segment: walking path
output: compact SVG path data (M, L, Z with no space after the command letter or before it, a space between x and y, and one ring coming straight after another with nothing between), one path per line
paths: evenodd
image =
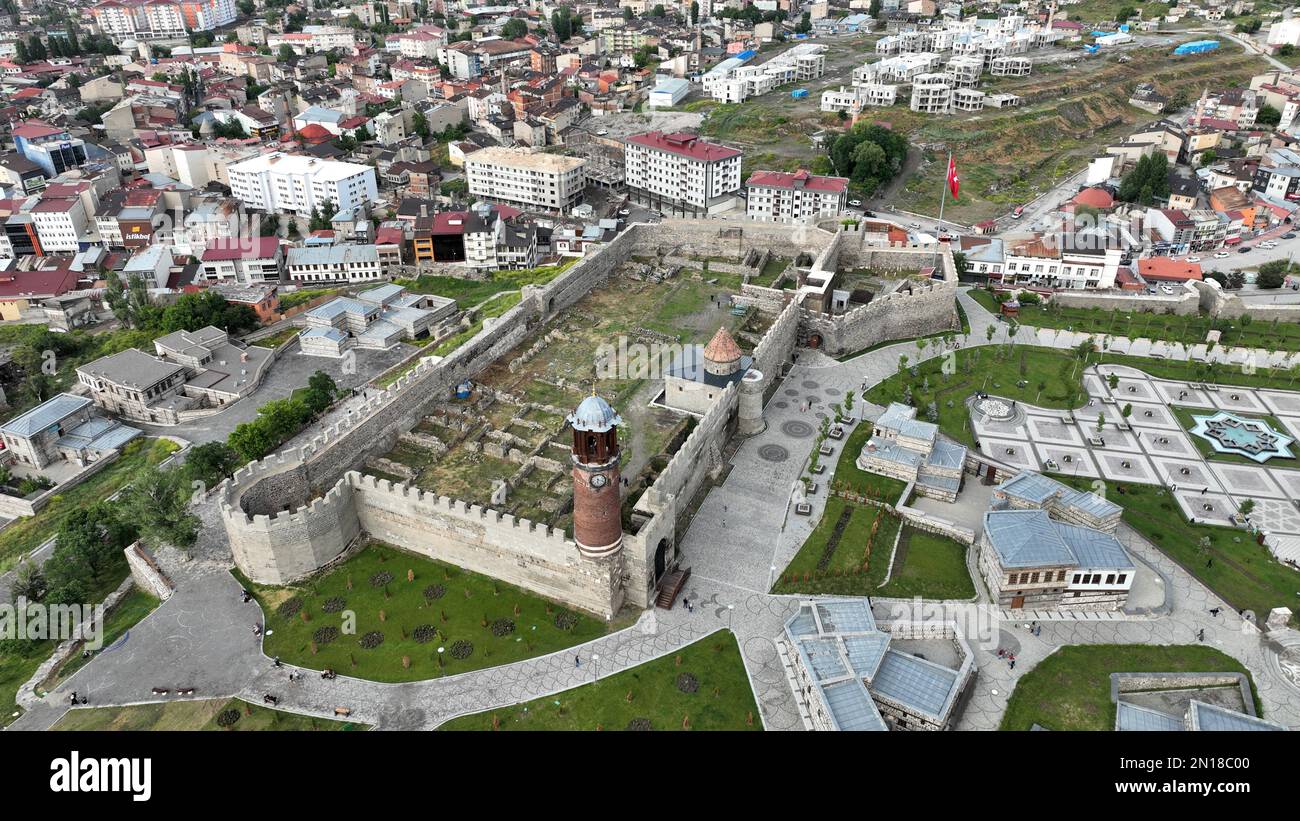
M766 431L741 443L725 482L709 493L682 540L684 563L694 569L685 594L696 604L693 614L682 609L646 611L635 626L571 649L509 665L421 682L385 684L344 677L325 682L309 670L300 681L288 682L289 668L274 669L250 629L261 613L239 602L239 585L229 573L231 559L213 499L196 509L205 524L193 560L185 561L173 550L160 551L159 558L178 585L176 595L134 629L123 647L101 654L15 723L13 729L47 729L64 713L70 690L90 695L92 707L156 701L151 686L195 686L197 698L241 696L257 701L268 692L280 697L279 708L332 719L335 707L349 707L352 719L384 729L431 729L453 717L542 697L601 678L675 651L717 630L729 628L736 634L766 729L803 729L776 649L775 638L797 607L798 598L765 593L811 531L826 497L825 491L808 499L816 508L812 517L794 516L788 502L810 452L820 418L849 391L876 384L896 372L901 353L915 363L943 353L940 345L901 341L841 363L814 351L804 351L768 405ZM988 640L971 642L979 672L959 729L997 729L1016 680L1057 648L1069 644L1132 643L1195 643L1198 630L1205 629L1205 642L1237 658L1251 670L1267 717L1300 729L1300 692L1281 672L1267 642L1209 590L1125 525L1118 536L1166 581L1170 614L1159 617L1040 619L1041 634L1035 637L1016 622L1001 622ZM959 297L972 328L960 340L964 346L990 344L986 328L996 326L993 343L1005 342L1007 327L963 293ZM1063 349L1075 348L1085 335L1022 328L1017 341ZM1152 343L1112 338L1109 350L1149 351ZM1015 669L996 657L997 647L1018 648ZM1170 360L1195 356L1196 348L1167 351ZM1282 643L1300 642L1300 636L1289 630ZM882 409L866 405L864 415L872 419ZM896 605L878 602L882 617ZM1213 607L1223 608L1219 618L1208 615ZM1229 356L1217 349L1211 358Z

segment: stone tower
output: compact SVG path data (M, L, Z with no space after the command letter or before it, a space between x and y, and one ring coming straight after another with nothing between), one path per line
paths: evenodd
M732 336L725 327L720 327L703 351L703 362L705 371L716 376L727 377L741 369L742 352Z
M581 402L568 419L573 429L572 451L574 490L574 537L581 552L588 557L604 557L615 553L621 548L622 536L618 428L623 420L605 400L593 393Z

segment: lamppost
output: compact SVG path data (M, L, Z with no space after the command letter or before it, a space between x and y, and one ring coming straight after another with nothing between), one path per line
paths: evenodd
M593 665L593 683L598 683L599 675L599 664L600 656L593 653L592 657Z
M732 614L734 610L734 605L728 603L727 607L728 615L728 630L731 631L732 629Z
M441 677L444 667L443 654L446 647L440 646L437 649L440 672L439 674Z
M774 584L774 579L777 568L774 564L769 567L769 576L768 589L770 590Z

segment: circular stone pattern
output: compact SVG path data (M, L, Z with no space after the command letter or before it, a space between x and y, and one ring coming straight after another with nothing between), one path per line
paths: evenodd
M810 380L806 380L800 383L802 387L811 390L815 390L821 386L818 382Z
M781 428L782 432L788 436L795 438L806 438L812 436L814 432L813 426L806 422L798 420L791 420L782 424Z
M782 392L788 396L797 396L799 392L795 389L786 389Z
M779 409L787 409L789 406L788 402L781 400L783 401L777 401L772 404Z
M829 396L837 396L841 395L841 391L835 388L826 388L824 392Z
M1004 401L990 397L976 401L975 406L976 410L984 416L991 419L1009 419L1013 414L1012 407Z
M762 445L758 450L758 454L759 458L769 462L777 463L786 461L790 455L787 449L780 445L774 444Z

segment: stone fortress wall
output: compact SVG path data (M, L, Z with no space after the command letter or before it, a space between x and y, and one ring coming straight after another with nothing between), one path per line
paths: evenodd
M440 362L423 361L384 391L376 393L345 420L325 429L308 443L244 467L219 488L223 518L237 566L256 583L284 584L303 578L336 560L364 533L609 617L619 610L624 590L630 603L648 607L653 592L655 551L666 548L670 567L683 517L690 501L722 464L723 450L734 429L739 392L731 386L702 419L636 507L640 526L625 536L624 550L604 559L585 558L561 532L510 515L361 475L358 468L386 451L461 382L476 375L603 282L632 256L656 256L671 238L673 254L746 254L751 248L794 257L815 252L829 266L840 256L856 261L862 253L910 252L899 249L862 249L859 242L821 229L764 224L733 226L710 220L668 220L656 225L635 224L599 252L585 258L547 285L526 287L520 303ZM805 324L813 323L851 350L858 338L899 338L946 329L952 323L955 288L949 282L898 295L833 320L810 316L795 299L781 298L779 315L754 351L754 367L762 372L765 389L781 376ZM858 322L880 326L854 330ZM949 255L944 273L953 271Z

